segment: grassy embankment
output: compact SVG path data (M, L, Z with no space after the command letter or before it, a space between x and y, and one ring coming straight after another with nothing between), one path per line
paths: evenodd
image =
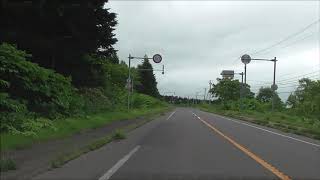
M267 112L249 111L245 111L223 110L217 105L202 104L197 107L201 110L214 113L221 115L238 119L251 122L257 124L273 128L278 129L282 131L296 134L305 136L316 139L320 139L320 120L303 117L292 115L288 113L284 112Z
M158 108L139 109L135 109L128 112L123 111L113 112L107 112L95 114L89 116L81 117L75 117L59 120L53 122L53 128L46 128L42 129L38 132L36 136L26 136L21 134L1 133L1 151L5 150L16 149L27 147L31 145L36 142L47 141L47 140L63 138L85 130L97 128L119 120L132 119L142 116L159 114L160 113L168 110L168 107L156 107Z

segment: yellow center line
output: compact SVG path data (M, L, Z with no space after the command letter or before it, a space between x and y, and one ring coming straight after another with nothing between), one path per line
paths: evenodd
M227 140L232 144L242 151L257 162L270 171L278 177L283 180L291 180L291 178L283 173L273 166L252 152L229 137L224 134L216 128L204 120L197 116L200 121L201 121L212 130L220 135Z

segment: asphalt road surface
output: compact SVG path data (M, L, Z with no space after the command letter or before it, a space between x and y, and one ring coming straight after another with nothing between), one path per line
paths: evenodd
M54 169L34 178L39 180L54 179L76 179L115 180L134 179L138 180L149 179L181 179L185 180L192 179L320 179L320 142L315 140L291 134L284 133L277 130L249 123L212 114L189 108L178 108L164 116L159 118L131 132L125 140L111 143L97 150L86 154L68 163L61 168Z

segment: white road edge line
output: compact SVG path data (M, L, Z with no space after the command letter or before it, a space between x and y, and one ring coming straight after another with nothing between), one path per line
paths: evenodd
M275 132L262 128L246 123L240 122L236 120L231 119L220 115L214 114L214 115L230 121L251 127L267 132L271 133L272 134L276 135L290 139L300 142L304 143L318 147L320 147L320 145L318 144L313 143L299 139L289 136L285 135Z
M173 112L172 112L168 118L165 120L168 120L174 115L176 111L175 111Z
M139 150L140 146L139 145L137 146L133 149L125 156L121 159L110 169L102 176L97 180L106 180L110 179L112 175L126 163L126 161L128 161L131 156Z

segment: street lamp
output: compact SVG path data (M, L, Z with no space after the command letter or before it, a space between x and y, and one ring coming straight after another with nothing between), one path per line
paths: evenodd
M246 83L246 65L250 63L252 61L250 60L263 61L270 61L274 63L273 80L273 85L272 83L271 88L273 92L272 103L272 111L274 111L275 92L278 88L279 87L275 84L276 72L276 64L277 60L275 56L274 59L253 59L248 55L246 54L241 57L241 61L244 63L245 67L245 85Z
M147 59L152 59L154 63L160 63L162 60L162 56L159 54L155 54L152 58L148 58L148 56L146 55L143 57L134 57L129 54L128 60L129 58L128 66L129 64L128 75L127 84L128 92L128 96L127 107L129 112L130 106L130 100L131 92L133 88L133 86L131 76L131 60L134 59L138 59L142 60ZM164 74L164 64L162 67L162 70L156 69L155 70L151 69L138 69L141 71L162 71L162 74Z

